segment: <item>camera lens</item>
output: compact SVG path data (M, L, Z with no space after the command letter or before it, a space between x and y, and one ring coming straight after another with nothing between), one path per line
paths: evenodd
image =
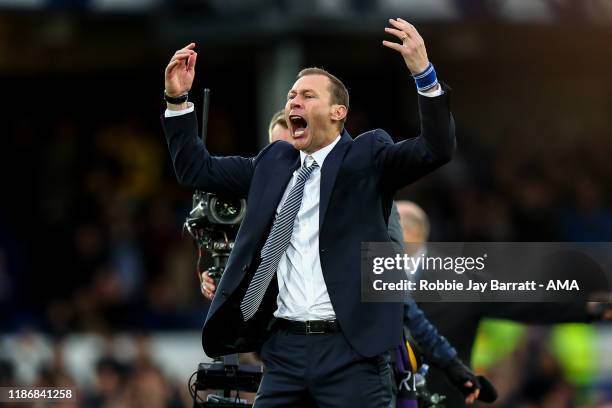
M246 204L243 199L236 199L220 198L215 196L211 198L210 206L211 212L211 216L217 223L224 224L238 224L242 219L244 215Z

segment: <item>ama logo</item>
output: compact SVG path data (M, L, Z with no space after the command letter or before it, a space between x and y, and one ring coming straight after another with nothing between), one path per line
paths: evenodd
M547 283L546 290L548 291L552 290L553 291L565 290L566 291L580 291L580 288L576 280L549 280L548 285Z
M542 260L542 281L547 282L546 287L546 291L553 297L548 300L562 300L563 293L570 292L574 293L579 298L572 298L577 301L587 301L593 294L604 291L609 293L611 286L601 266L595 258L584 252L579 250L563 248L549 253Z

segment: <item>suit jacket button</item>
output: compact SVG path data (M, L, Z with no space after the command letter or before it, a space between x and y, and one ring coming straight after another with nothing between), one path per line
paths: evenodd
M224 298L228 298L230 294L228 291L224 290L221 293L221 294Z
M249 266L250 265L246 264L243 266L243 271L246 272L248 270Z
M324 248L319 250L321 251L319 252L323 253L327 250Z

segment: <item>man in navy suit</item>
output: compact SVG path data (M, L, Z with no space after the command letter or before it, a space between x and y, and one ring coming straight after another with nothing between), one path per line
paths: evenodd
M248 208L204 325L202 339L204 350L210 356L258 350L267 368L255 404L257 408L298 406L308 399L313 405L339 407L387 407L391 398L391 378L389 370L389 350L401 342L403 304L399 303L366 303L361 301L360 243L389 241L387 225L394 192L450 161L455 147L454 123L449 108L449 89L438 83L421 37L412 25L401 19L392 19L386 32L400 39L401 43L383 41L383 45L400 52L418 87L421 129L418 137L394 143L387 133L379 129L367 132L353 140L343 128L349 108L348 92L340 80L326 71L316 68L302 70L289 92L285 109L285 118L290 127L291 143L273 142L252 158L211 156L199 138L193 104L186 103L186 96L192 85L197 54L193 43L175 53L165 71L166 112L162 121L177 178L181 184L214 193L247 198Z

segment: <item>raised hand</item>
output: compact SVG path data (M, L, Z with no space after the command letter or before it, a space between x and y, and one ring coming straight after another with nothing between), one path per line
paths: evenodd
M197 54L194 50L196 43L190 43L190 44L176 52L171 59L165 70L165 89L167 96L176 97L186 94L190 90L193 83Z
M389 23L395 28L385 27L385 32L396 36L401 42L401 44L390 41L383 41L382 44L387 47L400 52L403 57L406 64L412 75L420 74L428 67L429 63L423 38L419 34L414 26L401 18L389 19Z

